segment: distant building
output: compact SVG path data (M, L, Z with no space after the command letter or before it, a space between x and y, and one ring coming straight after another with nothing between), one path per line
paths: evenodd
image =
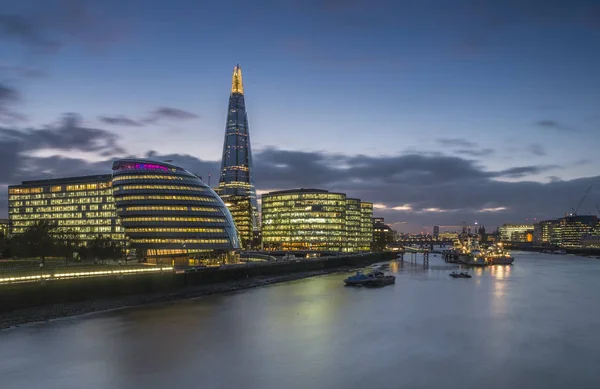
M9 219L0 219L0 236L7 237L8 235L9 223Z
M359 249L359 245L362 241L361 234L361 222L362 218L361 205L361 200L357 198L346 198L346 238L347 244L343 251L352 252L357 252Z
M389 226L384 223L384 218L374 218L373 229L373 251L384 251L388 245L394 241L394 232Z
M540 245L560 245L562 239L561 226L559 220L545 220L539 222L534 225L533 236L533 243Z
M582 236L581 243L582 248L594 248L599 249L600 247L600 235L596 234L590 234Z
M533 242L533 230L528 230L526 231L517 231L513 232L511 238L511 242L518 243L529 243Z
M437 226L433 226L433 235L435 239L438 239L439 237L440 231L440 227L436 225Z
M438 238L441 240L446 241L454 240L458 239L458 233L454 232L443 232L441 233L440 233Z
M561 232L561 245L564 247L582 247L582 236L593 234L598 224L598 218L594 215L572 215L574 216L569 216L559 219Z
M124 159L113 162L113 193L118 215L129 239L130 247L152 262L158 262L165 258L169 258L169 263L187 265L190 257L198 260L219 257L224 257L241 247L231 214L219 196L198 177L182 168L168 163L136 159Z
M247 248L252 246L259 225L257 201L253 175L253 166L248 122L244 96L241 67L237 64L233 70L231 93L230 93L220 175L217 192L231 212L241 239L243 247Z
M293 189L267 193L262 195L262 231L263 249L268 250L278 250L293 251L304 250L350 252L355 252L366 247L371 247L373 234L372 217L372 204L363 202L358 199L347 198L345 194L316 189ZM367 218L371 227L364 228L363 223Z
M373 203L361 201L361 234L359 244L359 251L369 251L372 249L373 237Z
M13 185L8 188L8 197L10 228L10 234L21 234L30 226L39 221L45 220L56 223L56 233L74 232L83 243L101 235L117 241L125 241L124 231L116 215L113 197L112 176L110 174L31 181L26 181L19 185Z
M518 242L519 240L514 239L521 239L522 235L517 234L513 239L513 233L524 233L530 230L533 231L534 227L532 224L505 224L498 228L498 231L500 236L500 240L506 242L514 242L512 241Z

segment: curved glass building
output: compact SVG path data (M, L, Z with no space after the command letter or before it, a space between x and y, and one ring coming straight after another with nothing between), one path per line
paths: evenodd
M113 194L117 212L131 247L149 259L161 257L178 257L185 262L190 257L202 259L226 254L240 248L240 241L231 214L219 196L197 176L181 168L168 163L137 159L124 159L113 162Z

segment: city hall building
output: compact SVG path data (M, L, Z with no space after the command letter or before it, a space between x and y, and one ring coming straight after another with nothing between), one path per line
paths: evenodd
M137 159L124 159L113 162L113 195L117 213L131 247L146 257L180 257L183 262L190 257L200 259L213 258L217 256L225 256L240 248L240 241L231 214L220 197L196 175L180 167L168 163Z
M272 192L262 195L262 237L264 250L305 250L347 252L369 251L373 237L372 216L372 203L362 202L358 199L347 198L345 194L316 189L295 189Z

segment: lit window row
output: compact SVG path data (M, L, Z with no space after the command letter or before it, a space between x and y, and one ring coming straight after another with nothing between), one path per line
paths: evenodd
M191 244L195 243L202 244L217 244L221 243L224 244L229 243L229 239L197 239L199 238L187 239L183 238L179 239L169 239L151 238L145 239L131 239L131 243L142 244Z
M112 181L114 182L126 180L185 180L186 178L181 176L171 175L151 175L141 174L139 175L118 175L113 177Z
M121 187L115 187L113 191L122 190L144 190L142 189L157 190L161 189L168 190L183 190L194 191L205 192L205 189L203 187L187 186L163 185L125 185Z
M185 211L206 212L221 213L218 208L204 207L172 206L126 206L128 207L123 207L118 210L121 211Z
M170 200L193 201L216 202L218 201L212 198L201 196L188 196L166 195L124 195L126 196L119 197L116 201L125 201L148 200Z
M174 217L170 216L148 217L133 217L125 216L121 218L124 222L188 222L210 222L219 223L226 222L224 218L195 217Z
M183 227L179 228L127 228L127 233L158 233L156 232L171 233L179 232L186 233L200 232L207 233L223 233L225 232L223 228L188 228Z

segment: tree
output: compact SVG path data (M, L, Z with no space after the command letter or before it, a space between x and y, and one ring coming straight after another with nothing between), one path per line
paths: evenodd
M86 257L89 259L99 260L103 261L107 259L114 259L121 258L123 254L123 248L116 242L107 237L101 236L103 235L98 235L94 240L90 241L86 250Z
M65 264L66 266L69 259L74 257L74 253L78 251L82 247L82 242L78 235L75 231L71 230L65 230L58 235L56 245L57 253L65 258Z
M18 256L41 258L42 263L44 263L46 257L54 254L57 246L56 240L53 236L53 234L56 229L55 223L48 221L40 221L30 226L21 234L15 237L15 252Z

